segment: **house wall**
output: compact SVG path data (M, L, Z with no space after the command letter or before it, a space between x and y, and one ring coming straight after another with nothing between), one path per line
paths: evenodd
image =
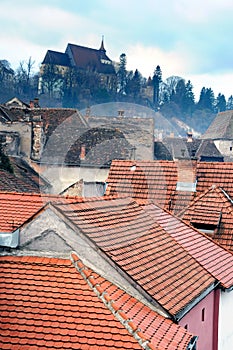
M214 326L216 326L213 321L214 317L215 295L216 291L213 291L210 293L193 308L179 321L179 325L183 326L189 331L198 336L197 346L197 350L217 350L214 344L215 342Z
M227 292L221 291L220 303L219 314L219 333L218 350L228 350L233 349L233 291L229 292Z
M222 154L223 155L229 157L233 157L233 140L215 140L214 143L217 148Z
M21 154L29 158L30 157L31 149L31 134L32 136L31 129L31 123L27 122L14 122L12 123L0 123L0 131L17 132L19 133L20 137L20 143L19 150Z
M19 248L20 254L29 255L38 254L45 256L60 257L69 258L71 251L76 251L77 255L82 259L83 263L100 274L119 286L128 293L135 296L139 300L148 305L153 309L165 317L169 316L157 303L153 305L143 296L141 292L125 279L121 272L118 272L116 268L112 266L102 254L100 250L95 245L91 243L89 239L76 228L75 229L65 221L63 217L58 216L53 210L47 207L20 228Z
M39 173L45 177L49 181L53 187L52 189L52 193L56 194L60 193L70 186L78 181L82 180L85 182L105 182L108 176L109 168L105 168L101 169L92 167L72 167L60 166L46 165L42 165ZM38 166L35 170L38 171Z

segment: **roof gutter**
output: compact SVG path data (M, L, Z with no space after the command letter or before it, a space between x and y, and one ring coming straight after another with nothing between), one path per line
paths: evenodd
M217 281L217 282L212 283L207 289L190 303L188 304L186 308L183 309L175 315L174 319L178 322L195 306L220 284L221 283Z
M16 248L19 244L19 229L14 230L16 231L10 232L0 232L0 246L12 248Z

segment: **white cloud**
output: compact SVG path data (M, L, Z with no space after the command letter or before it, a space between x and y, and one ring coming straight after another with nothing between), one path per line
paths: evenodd
M146 47L140 44L136 44L138 45L127 47L127 70L135 70L136 68L140 71L143 76L147 77L152 76L155 69L158 64L161 67L164 79L172 75L181 75L189 70L189 62L187 58L183 53L175 51L170 51L166 52L159 48L155 47Z
M203 87L207 88L211 88L214 92L216 98L219 93L225 95L226 100L231 96L229 95L233 95L233 83L232 85L233 77L233 71L228 73L214 74L213 74L191 75L189 78L193 84L196 100L198 100L200 95L200 92Z

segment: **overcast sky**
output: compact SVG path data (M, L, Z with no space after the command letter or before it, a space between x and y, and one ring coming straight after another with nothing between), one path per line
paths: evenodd
M221 92L227 98L233 94L233 47L232 43L233 23L233 0L227 0L130 0L20 0L0 0L0 24L1 52L0 59L7 59L14 70L18 66L20 61L26 61L31 57L35 62L34 69L37 70L48 49L64 52L68 43L99 49L102 35L104 35L105 48L110 59L118 61L121 53L125 53L127 58L127 70L133 70L138 69L144 77L152 76L156 66L160 65L163 75L163 80L174 74L192 82L196 99L198 99L202 87L211 87L216 95Z

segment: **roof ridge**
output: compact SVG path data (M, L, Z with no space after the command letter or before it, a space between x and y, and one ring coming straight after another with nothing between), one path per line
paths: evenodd
M132 319L128 318L125 312L117 306L115 300L100 286L92 275L92 270L84 265L82 261L78 256L76 252L72 251L70 255L70 258L73 264L90 287L97 296L104 304L110 311L120 322L135 339L143 349L154 350L153 346L145 336L142 332L140 328L135 325Z
M189 205L188 205L182 210L178 213L178 217L180 218L187 209L188 208L190 208L197 202L205 196L210 192L214 190L219 189L220 191L220 186L218 185L211 185L210 187L203 192L201 193L193 199ZM168 211L170 214L171 212ZM166 211L168 210L164 209Z

